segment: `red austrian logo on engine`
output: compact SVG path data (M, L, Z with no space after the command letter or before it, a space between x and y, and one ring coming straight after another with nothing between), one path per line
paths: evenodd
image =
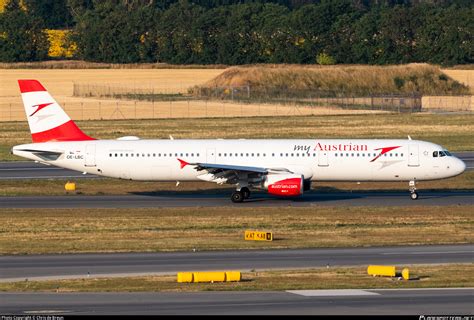
M268 186L268 193L276 195L293 196L301 194L301 178L291 178L289 179L284 179L276 182Z

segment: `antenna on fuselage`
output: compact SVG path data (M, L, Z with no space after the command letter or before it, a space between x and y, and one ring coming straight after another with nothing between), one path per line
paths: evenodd
M412 140L413 139L409 136L411 135L408 135L408 140Z
M175 139L171 136L173 135L169 135L170 140L174 140Z

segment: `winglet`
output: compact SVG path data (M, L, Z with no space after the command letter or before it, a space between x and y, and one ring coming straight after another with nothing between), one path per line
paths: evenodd
M182 169L187 165L189 165L189 163L183 160L178 158L177 160L180 162L180 168Z

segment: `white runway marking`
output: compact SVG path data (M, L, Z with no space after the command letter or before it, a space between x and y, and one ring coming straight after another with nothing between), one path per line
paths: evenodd
M337 290L290 290L286 291L286 292L303 296L309 297L340 296L369 296L380 295L380 294L363 290L353 289L341 289Z
M435 254L450 254L469 253L474 253L474 251L439 251L437 252L434 251L430 252L407 252L409 253L403 252L393 252L381 253L381 255L401 255L399 254L406 255L416 255Z

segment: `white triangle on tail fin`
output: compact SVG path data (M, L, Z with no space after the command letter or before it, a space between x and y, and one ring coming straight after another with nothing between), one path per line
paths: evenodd
M18 80L23 102L31 133L33 142L62 141L71 141L94 140L92 138L83 133L42 85L38 80Z

